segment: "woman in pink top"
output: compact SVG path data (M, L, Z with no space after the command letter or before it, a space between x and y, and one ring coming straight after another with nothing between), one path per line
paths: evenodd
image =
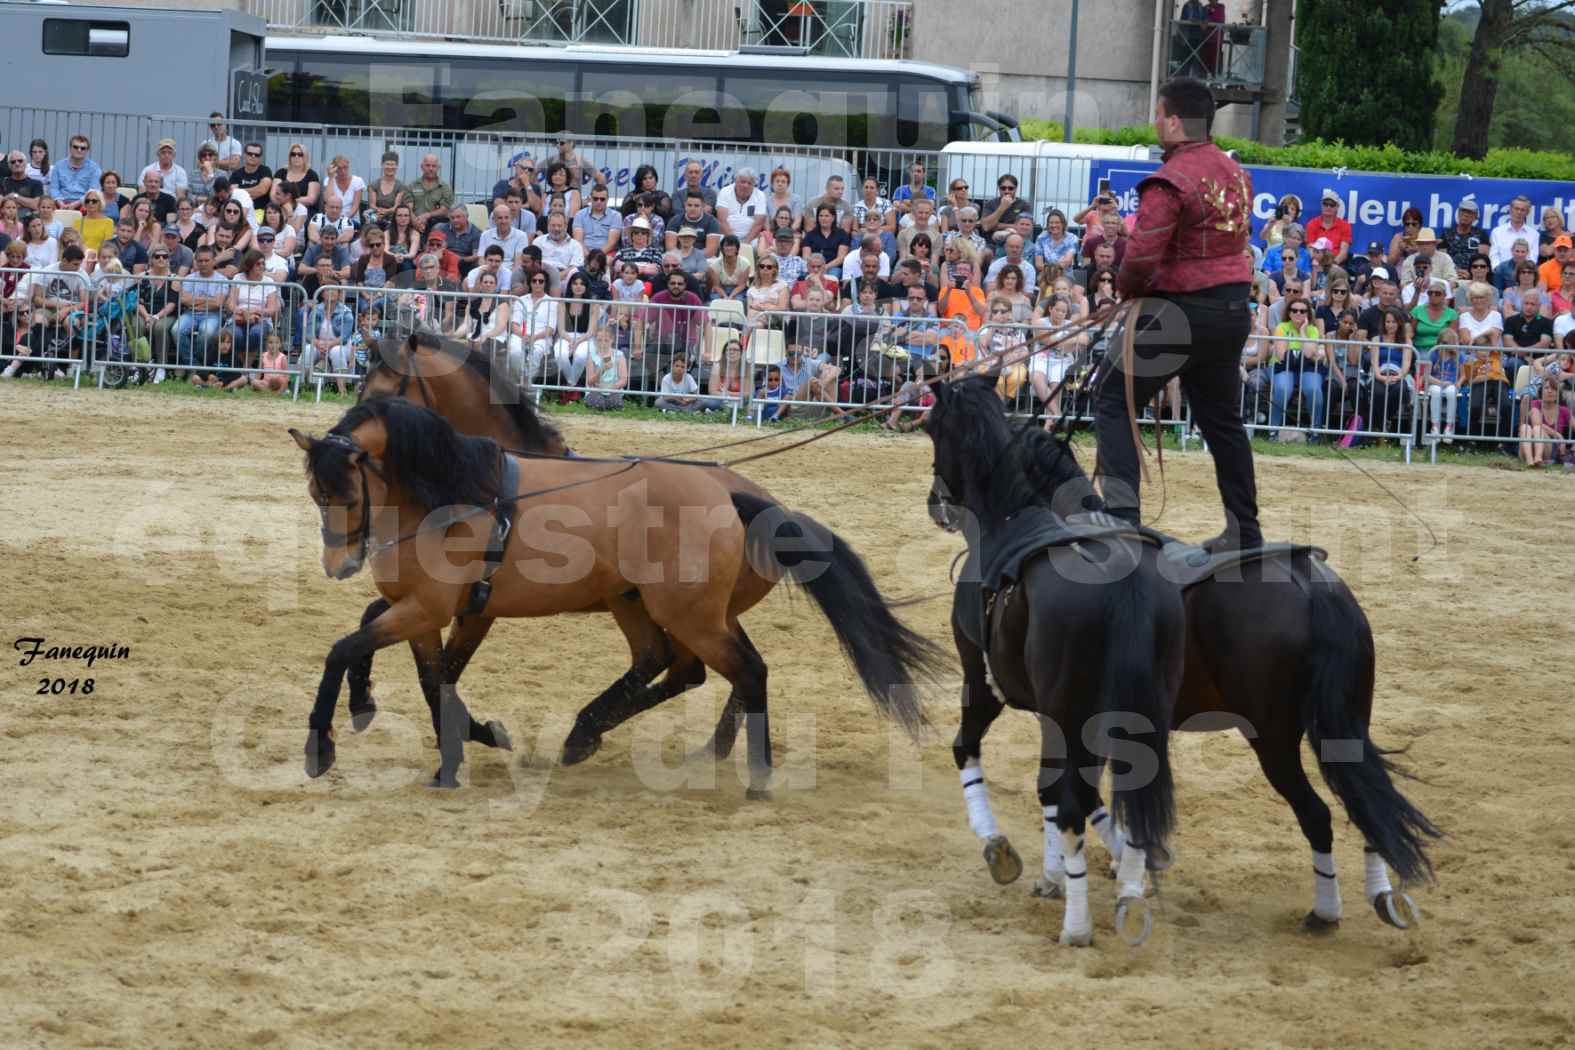
M1562 457L1567 465L1575 462L1575 453L1570 445L1554 445L1554 441L1570 439L1572 432L1570 408L1559 400L1560 375L1549 373L1542 384L1539 398L1531 402L1529 410L1519 429L1521 459L1528 467L1555 466Z

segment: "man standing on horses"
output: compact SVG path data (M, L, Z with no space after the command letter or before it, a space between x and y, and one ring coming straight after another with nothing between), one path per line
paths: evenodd
M1241 420L1239 356L1251 329L1249 242L1252 193L1249 175L1209 139L1216 104L1207 86L1194 78L1173 78L1159 89L1154 121L1165 164L1139 184L1139 211L1117 280L1124 300L1142 299L1134 354L1130 364L1115 363L1102 385L1095 410L1102 492L1110 514L1138 523L1140 519L1139 464L1123 366L1132 368L1133 404L1147 404L1172 376L1180 376L1194 416L1213 456L1227 523L1224 534L1204 544L1212 549L1261 547L1252 450Z

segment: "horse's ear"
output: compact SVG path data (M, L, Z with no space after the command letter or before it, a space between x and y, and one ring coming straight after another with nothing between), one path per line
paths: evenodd
M289 428L288 432L298 446L304 451L308 451L312 448L313 440L309 436L293 428Z

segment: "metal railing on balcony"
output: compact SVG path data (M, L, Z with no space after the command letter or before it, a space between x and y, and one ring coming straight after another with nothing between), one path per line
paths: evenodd
M1171 23L1168 76L1194 76L1217 88L1261 89L1264 83L1268 35L1267 29L1261 26L1226 24L1176 20Z
M242 9L265 19L271 29L553 46L585 44L715 50L755 47L822 56L862 59L906 58L912 55L913 0L242 0Z

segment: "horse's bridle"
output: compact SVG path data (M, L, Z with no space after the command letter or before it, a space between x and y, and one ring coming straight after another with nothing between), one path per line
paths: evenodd
M367 475L369 470L382 479L383 475L374 463L371 456L351 438L345 435L330 433L320 440L326 443L347 449L352 453L359 452L364 454L357 468L361 486L361 519L356 529L349 532L341 532L328 527L328 509L319 505L323 521L321 533L325 546L336 547L348 547L353 543L357 545L357 557L363 561L367 556L371 529L371 508Z

